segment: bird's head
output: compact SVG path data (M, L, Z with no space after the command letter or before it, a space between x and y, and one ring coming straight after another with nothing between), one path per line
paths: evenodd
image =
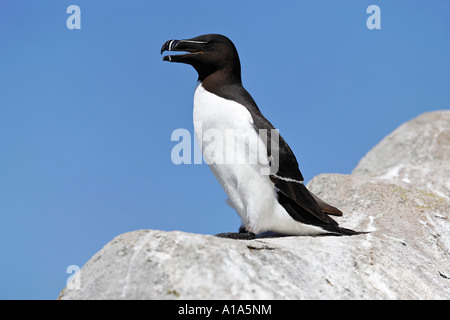
M198 73L201 81L208 76L217 72L223 72L238 75L240 80L240 63L237 51L232 41L223 35L215 34L208 34L199 36L194 38L182 40L170 40L165 42L161 49L161 54L166 51L179 51L187 53L179 54L167 55L163 57L163 61L182 63L192 65Z

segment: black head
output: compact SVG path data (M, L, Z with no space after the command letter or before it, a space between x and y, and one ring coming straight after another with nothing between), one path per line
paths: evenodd
M221 73L222 76L226 76L230 80L241 81L241 74L239 57L236 49L233 43L225 36L217 34L206 34L191 39L181 40L170 40L164 43L161 49L161 54L165 51L183 51L188 53L173 55L167 55L163 57L163 61L183 63L191 65L195 68L199 75L199 80L202 81L212 74Z

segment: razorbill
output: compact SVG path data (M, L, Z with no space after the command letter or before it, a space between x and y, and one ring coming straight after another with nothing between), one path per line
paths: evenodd
M193 115L195 132L205 161L229 197L226 202L237 211L241 219L241 225L238 233L225 233L218 236L242 239L248 239L267 231L285 235L353 235L361 233L341 227L329 215L342 216L342 212L317 197L303 185L304 180L293 152L275 128L262 114L251 96L242 85L240 60L235 46L227 37L217 34L208 34L185 40L169 40L161 47L161 54L165 51L182 51L187 53L167 55L162 60L192 65L198 73L198 82L195 90Z

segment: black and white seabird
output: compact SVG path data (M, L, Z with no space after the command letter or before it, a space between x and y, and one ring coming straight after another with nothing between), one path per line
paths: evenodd
M161 47L161 54L165 51L184 51L184 54L165 55L163 61L183 63L193 66L198 73L198 82L195 90L193 115L195 132L205 160L229 197L226 202L236 210L241 219L241 226L238 233L228 233L220 235L235 238L249 238L267 231L285 235L353 235L361 233L341 227L329 215L342 216L342 211L324 202L307 189L303 184L304 180L293 152L281 136L278 137L277 148L274 148L272 138L274 127L262 114L251 96L242 85L240 60L235 46L227 37L217 34L208 34L185 40L169 40ZM241 163L218 161L214 152L206 152L208 145L202 134L208 130L214 130L224 137L231 129L246 137L244 152L260 156L259 150L264 149L263 160L255 164L245 161ZM274 160L277 155L277 171L262 174L264 168ZM227 144L216 139L216 148L225 152L230 148ZM267 139L263 139L262 131L267 132Z

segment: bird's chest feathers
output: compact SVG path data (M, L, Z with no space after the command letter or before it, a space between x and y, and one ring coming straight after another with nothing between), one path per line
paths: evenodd
M234 101L225 99L206 90L200 83L197 87L194 96L194 110L193 114L194 126L197 127L201 125L203 130L213 129L222 131L227 130L253 130L253 120L249 111L242 105Z
M211 166L216 176L219 180L236 180L251 167L258 166L262 163L267 164L267 153L266 148L253 126L253 120L249 111L242 105L236 102L222 98L206 90L199 84L195 92L194 99L194 112L193 116L195 133L203 154L206 163Z

